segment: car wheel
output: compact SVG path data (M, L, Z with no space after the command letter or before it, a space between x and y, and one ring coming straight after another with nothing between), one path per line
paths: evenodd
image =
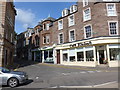
M18 79L14 78L10 78L8 81L8 85L13 88L14 86L15 88L18 84Z

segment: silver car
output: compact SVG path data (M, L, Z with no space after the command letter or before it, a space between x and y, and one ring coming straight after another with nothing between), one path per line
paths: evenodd
M8 69L1 67L0 68L0 85L9 85L11 87L16 87L17 85L25 83L28 79L28 75L24 72L18 71L11 71Z

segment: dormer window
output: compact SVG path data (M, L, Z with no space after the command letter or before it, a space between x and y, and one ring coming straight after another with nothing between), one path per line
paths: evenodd
M67 16L69 14L69 10L68 9L64 9L62 12L62 17Z
M70 8L70 13L76 12L77 10L77 6L76 5L72 5Z
M43 30L49 30L49 24L43 24Z

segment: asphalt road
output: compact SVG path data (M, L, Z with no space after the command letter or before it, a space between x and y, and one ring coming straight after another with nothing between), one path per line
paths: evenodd
M17 88L56 88L74 87L72 86L76 87L78 86L85 87L94 87L96 85L101 85L105 83L113 83L118 81L118 72L114 70L108 69L107 72L104 68L97 70L99 69L83 68L66 66L57 65L45 64L33 64L35 65L31 65L23 67L18 69L18 71L23 71L27 72L28 76L29 76L29 80L26 84L18 86Z

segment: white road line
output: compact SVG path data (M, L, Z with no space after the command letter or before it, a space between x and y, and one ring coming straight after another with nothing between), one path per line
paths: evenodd
M86 71L89 73L95 73L95 71Z
M81 71L83 72L79 72L82 73L88 73L84 71Z
M110 84L117 83L117 81L112 81L114 82L109 82L97 85L92 86L95 87L106 85Z
M117 81L112 81L114 82L110 82L97 85L93 85L83 86L58 86L61 88L92 88L105 85L117 83ZM56 88L57 88L57 86L53 87Z
M61 73L64 75L69 75L71 73Z
M95 72L103 72L99 70L98 70Z
M92 86L58 86L61 88L92 88Z

